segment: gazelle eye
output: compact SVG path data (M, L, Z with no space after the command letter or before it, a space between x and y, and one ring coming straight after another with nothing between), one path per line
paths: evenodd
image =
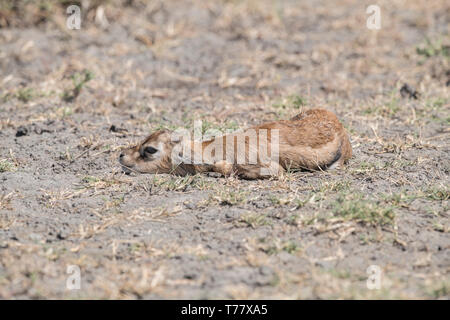
M158 151L156 148L149 146L144 149L144 153L154 154L155 153Z

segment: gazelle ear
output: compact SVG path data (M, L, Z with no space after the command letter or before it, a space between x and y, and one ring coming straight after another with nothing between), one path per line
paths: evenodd
M170 138L171 143L176 144L180 143L183 139L185 137L181 134L177 132L172 132Z
M173 143L179 143L182 139L182 137L176 134L172 134L170 142L171 141Z

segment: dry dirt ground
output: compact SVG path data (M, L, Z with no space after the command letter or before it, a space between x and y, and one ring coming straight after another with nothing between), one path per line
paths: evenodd
M66 29L65 1L33 1L26 3L1 0L0 15L0 298L131 298L193 298L273 298L277 299L320 298L449 298L450 278L449 196L450 86L450 4L447 0L411 1L260 1L84 1L81 30ZM124 175L116 161L120 150L158 128L192 127L195 120L203 120L203 128L236 129L267 120L285 119L309 107L323 107L335 112L349 131L355 155L345 169L333 172L290 172L280 180L250 181L204 175L177 177L166 175ZM381 9L381 30L369 30L366 26L368 4L378 4ZM81 289L69 291L67 267L73 265L80 267ZM367 289L368 266L378 266L381 273L381 289Z

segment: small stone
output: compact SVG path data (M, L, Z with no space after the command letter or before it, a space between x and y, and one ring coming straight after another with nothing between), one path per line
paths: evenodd
M42 238L43 237L39 234L35 233L31 233L29 236L29 238L33 241L37 242L41 240Z
M186 273L184 276L185 279L193 280L193 279L197 278L197 275L193 273Z
M110 126L109 130L110 132L119 133L123 133L128 131L129 130L122 128L118 127L114 124Z
M63 240L67 239L68 235L67 232L63 231L61 231L57 233L56 238L59 240Z
M259 268L259 272L261 275L268 276L273 274L273 273L272 269L266 266L262 266Z
M19 137L24 136L28 134L28 129L26 127L22 126L21 126L17 129L16 133L16 137Z
M188 202L184 203L184 204L187 209L193 210L197 207L196 206L195 204L190 202Z
M418 99L419 93L413 88L412 87L405 83L401 88L400 91L401 96L404 98L406 98L407 97L411 99L412 98L417 100Z

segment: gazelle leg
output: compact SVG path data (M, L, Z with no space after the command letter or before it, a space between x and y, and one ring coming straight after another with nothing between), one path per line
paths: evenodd
M268 178L282 175L285 171L283 167L278 164L280 163L275 162L271 162L263 165L259 164L255 165L237 165L236 170L238 175L246 179L255 179Z

